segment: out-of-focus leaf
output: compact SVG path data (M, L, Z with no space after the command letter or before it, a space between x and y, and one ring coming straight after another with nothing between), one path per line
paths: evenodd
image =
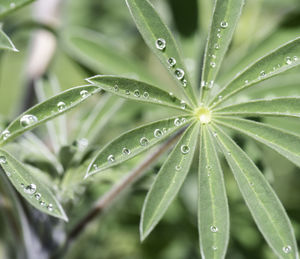
M0 150L0 164L4 171L5 171L8 178L20 194L32 205L39 210L45 213L62 219L68 222L68 219L63 209L60 204L52 193L48 186L47 186L40 181L20 162L7 152L1 149Z
M1 0L0 5L0 18L2 18L11 12L16 10L36 0Z
M144 240L150 233L158 223L175 197L183 183L190 168L194 155L196 149L199 129L199 123L193 124L188 128L175 147L172 152L164 163L146 197L143 208L140 225L140 234L141 240Z

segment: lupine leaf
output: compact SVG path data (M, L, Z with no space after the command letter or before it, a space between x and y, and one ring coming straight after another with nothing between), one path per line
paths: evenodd
M97 155L91 164L88 170L86 177L95 173L101 171L110 167L121 163L135 156L148 149L159 142L165 139L173 133L190 122L192 118L188 117L179 116L175 117L166 119L151 123L129 131L123 134L115 139L103 148Z
M199 124L194 123L187 129L163 165L155 179L155 180L148 193L144 203L142 213L140 225L140 232L141 240L144 240L150 233L158 223L175 197L183 183L189 171L194 155L196 149L199 129Z
M249 209L259 229L270 246L277 255L281 258L298 258L296 241L290 221L281 203L273 190L262 174L245 152L235 143L219 128L215 128L218 141L222 150L238 184L238 186Z
M298 136L278 128L265 124L243 119L233 118L226 118L225 115L222 119L216 120L217 123L235 130L247 135L264 144L275 150L280 154L287 158L293 163L300 167L300 136Z
M300 97L286 97L284 98L278 98L255 100L251 101L223 107L218 109L213 110L216 116L228 115L249 116L275 116L296 117L300 117Z
M73 108L82 102L91 95L99 91L100 90L97 86L83 86L72 88L57 95L41 103L34 106L22 114L18 117L1 133L0 138L0 146L23 133L47 121L56 117Z
M198 210L198 224L201 253L203 258L224 258L226 253L229 237L229 212L227 199L222 170L212 137L208 129L203 127L201 130L200 151L199 168L199 179Z
M63 209L60 204L52 193L48 186L47 186L40 181L20 162L7 152L1 149L0 150L0 164L3 169L6 173L7 177L21 195L32 205L39 210L45 213L62 219L68 222L68 219Z
M173 36L156 11L152 5L148 0L126 0L126 2L133 18L137 26L146 43L149 47L157 56L161 62L167 69L172 76L189 99L193 105L197 105L197 100L194 93L192 85L183 61L177 45Z
M0 50L2 49L6 50L10 50L13 51L18 52L18 51L11 40L4 32L1 28L1 25L0 27Z
M221 102L225 100L231 96L257 83L272 77L290 69L296 66L300 65L300 37L286 43L260 59L240 73L214 97L211 103L213 106L217 106Z
M9 13L26 5L34 1L35 0L2 0L0 4L0 18L4 17L5 16Z
M201 92L202 90L204 99L206 91L202 89L208 89L212 87L218 73L220 67L229 45L232 39L233 34L240 17L244 3L244 0L216 0L214 8L213 16L207 43L205 52L204 59L201 82Z
M99 75L86 79L88 82L101 88L107 91L120 96L124 98L130 99L141 102L153 103L178 109L185 110L192 110L184 101L180 100L174 96L158 88L143 82L138 81L131 79L119 77L111 76L105 76Z

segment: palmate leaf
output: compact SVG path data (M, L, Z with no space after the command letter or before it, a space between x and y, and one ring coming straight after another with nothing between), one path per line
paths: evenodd
M232 116L236 115L241 116L256 116L260 117L269 116L300 117L300 97L286 97L284 98L278 98L255 100L241 103L220 108L214 110L214 114L217 116L227 115Z
M278 128L269 125L248 120L229 117L227 119L225 116L215 122L219 124L238 131L251 137L275 150L296 165L300 167L300 136L298 136Z
M204 55L204 59L203 66L201 81L201 88L202 98L205 98L205 90L203 93L203 89L209 88L213 86L215 80L222 62L227 50L230 43L241 14L244 3L244 0L216 0L214 8L212 22Z
M188 98L192 105L197 105L197 100L189 77L177 45L173 36L156 11L152 5L148 0L126 0L127 5L135 22L137 27L149 48L155 53L161 62L167 69L171 75Z
M125 161L134 157L142 152L147 150L154 145L165 139L178 130L186 125L191 122L192 118L188 116L180 116L176 117L170 118L148 124L129 131L123 134L115 139L111 142L106 145L97 155L89 167L86 177L103 170L121 163Z
M0 51L1 49L5 50L9 50L13 51L18 52L18 51L11 40L4 32L1 28L1 23L0 25Z
M185 110L192 110L184 101L180 100L173 95L166 92L158 88L148 84L135 80L121 77L111 76L105 76L99 75L86 79L88 82L101 88L107 91L125 98L141 102L153 103L178 109Z
M36 0L2 0L0 3L0 18L2 18L7 15L7 14L20 8Z
M21 134L43 123L68 111L84 101L87 98L101 89L97 88L99 87L87 85L89 86L81 86L72 88L57 95L45 101L34 106L22 114L18 117L1 133L0 138L0 146L7 142L10 141Z
M155 180L148 193L143 206L140 224L140 234L141 240L144 240L150 233L158 223L163 216L178 192L184 181L189 171L194 155L198 141L199 123L193 123L185 132L167 159L164 163L155 179Z
M259 229L270 246L279 258L298 258L296 241L290 221L281 203L273 190L262 174L245 152L239 147L218 127L214 127L216 137L238 184L238 186L249 209Z
M272 77L290 69L296 66L300 65L300 37L290 41L276 49L272 52L264 56L258 60L236 76L231 82L218 92L218 94L212 99L210 103L214 107L218 105L223 101L235 94L257 83Z
M202 126L201 131L200 149L199 170L199 180L198 187L199 185L198 204L198 224L200 245L201 253L203 258L224 258L226 253L229 237L229 212L227 199L222 170L211 134L207 128Z
M47 186L40 181L20 162L7 152L1 149L0 150L0 165L6 173L7 177L19 193L32 205L39 210L45 213L62 219L68 222L68 219L63 209L60 204L52 193L48 186Z

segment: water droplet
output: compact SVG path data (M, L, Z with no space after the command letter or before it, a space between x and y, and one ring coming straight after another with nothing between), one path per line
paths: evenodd
M156 48L160 50L164 50L166 47L166 41L162 38L160 38L156 40Z
M22 183L20 185L23 189L25 185Z
M179 171L183 168L179 165L176 165L175 168L176 171Z
M36 123L38 120L36 116L29 114L22 116L20 120L20 123L22 127L27 127Z
M160 138L163 134L163 132L159 129L155 129L154 134L154 135L156 138Z
M219 98L217 99L222 100L223 96L221 95L217 97Z
M98 165L97 164L93 164L93 168L94 170L98 170Z
M33 194L36 192L36 185L32 183L32 184L29 185L24 188L25 193L32 195Z
M128 95L130 95L130 91L129 90L125 90L125 94Z
M180 103L181 110L182 109L186 109L186 105L185 101L182 100Z
M226 28L228 27L228 22L224 21L223 20L220 24L221 28L225 29Z
M176 64L176 59L172 57L170 57L167 61L169 65L169 67L174 67Z
M107 161L112 163L113 162L115 161L115 157L113 155L109 155L107 158Z
M220 47L220 46L217 42L215 45L214 43L214 47L217 51Z
M213 68L217 67L216 66L216 63L214 62L210 62L210 66Z
M163 132L166 133L167 132L167 128L163 128Z
M144 98L148 99L149 97L149 93L148 92L144 92L143 95Z
M47 207L47 208L49 211L53 211L53 206L50 202Z
M40 205L43 207L47 204L43 201L40 201Z
M82 98L87 98L89 96L89 92L86 90L82 90L81 92L80 90L80 94Z
M294 61L297 61L298 59L297 55L296 57L295 55L293 58Z
M11 175L11 173L7 171L6 174L9 178Z
M140 97L140 93L139 90L134 90L134 96L136 97Z
M215 226L211 226L210 228L211 232L215 233L218 232L218 228Z
M282 248L283 252L287 254L288 253L290 253L292 249L290 245L286 245L288 246L285 246Z
M186 87L187 85L187 80L185 79L182 81L183 87Z
M220 38L221 38L221 34L219 33L217 33L217 37Z
M187 122L186 121L186 118L182 118L181 121L183 123Z
M216 59L216 55L215 56L214 54L210 56L214 59Z
M10 131L6 130L4 130L1 135L1 138L4 140L6 140L11 136Z
M217 246L212 246L212 248L214 251L218 250Z
M174 121L174 125L176 126L180 126L182 123L180 119L178 118L177 117Z
M185 145L182 145L181 147L181 151L184 155L185 154L189 153L190 149L189 146Z
M59 112L61 112L66 109L66 104L63 102L59 102L57 105Z
M6 164L7 162L6 157L4 156L0 156L0 164Z
M244 81L246 85L247 84L249 83L249 80L246 80Z
M178 80L184 79L183 78L185 74L184 70L183 70L179 68L178 67L175 71L175 75Z
M253 186L254 186L254 183L253 182L249 182L250 185Z
M213 132L213 136L216 137L219 135L215 132Z
M16 4L13 2L11 3L10 4L10 8L15 8Z
M213 168L209 165L207 165L206 168L207 170L211 170Z
M119 91L119 89L118 85L115 85L114 87L114 91L117 92Z
M288 65L292 64L292 60L291 57L286 57L286 64Z
M262 78L266 76L266 75L265 71L261 71L260 74L261 79Z
M205 87L207 85L206 81L202 80L201 83L201 87Z
M143 146L147 146L149 144L149 140L145 137L142 137L140 140L140 144Z
M227 152L227 155L230 156L231 156L231 152Z
M132 152L127 148L123 148L122 151L122 152L124 155L128 155Z
M41 198L41 194L40 193L36 193L34 196L36 200L40 200Z

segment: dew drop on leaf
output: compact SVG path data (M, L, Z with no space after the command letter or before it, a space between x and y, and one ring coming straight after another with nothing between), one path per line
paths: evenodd
M130 95L130 91L129 90L125 90L125 94L128 95Z
M31 195L35 193L36 191L36 185L32 183L32 184L29 185L24 188L24 192Z
M186 109L186 105L185 101L182 100L180 103L181 110L182 109Z
M211 232L215 233L218 232L218 228L215 226L211 226L210 228Z
M123 148L122 151L122 152L124 155L128 155L132 152L127 148Z
M149 140L145 137L142 137L140 140L140 144L143 146L147 146L149 144Z
M36 200L40 200L41 198L41 194L40 193L36 193L34 196Z
M40 201L40 205L43 207L47 204L43 201Z
M107 158L107 161L112 163L113 162L115 161L115 157L113 155L109 155Z
M166 47L166 41L162 38L160 38L156 40L156 48L160 50L164 50Z
M244 83L247 84L249 83L249 80L245 80Z
M183 87L186 87L187 85L187 80L185 79L182 81Z
M213 68L217 67L216 66L216 63L214 62L210 62L210 66Z
M15 8L16 4L13 2L11 3L10 4L10 8Z
M214 46L214 47L217 51L220 47L220 46L217 42Z
M20 120L20 123L22 127L27 127L36 123L37 123L38 120L36 116L29 114L22 116Z
M292 60L291 57L288 56L288 58L287 56L285 61L287 65L288 65L292 64Z
M48 204L47 208L49 211L53 211L53 206L50 202L50 204Z
M11 136L10 131L6 130L2 132L1 137L3 140L6 140Z
M163 134L163 132L159 129L155 129L154 131L154 135L156 138L160 138Z
M6 157L4 156L0 156L0 164L6 164L7 162Z
M266 75L265 71L261 71L260 74L261 79L262 78L266 76Z
M184 154L188 154L190 150L189 146L185 145L182 145L181 148L181 152Z
M174 67L176 64L176 59L172 57L170 57L167 61L169 65L169 67Z
M179 171L183 168L179 165L176 165L175 168L176 171Z
M144 98L148 99L149 97L149 93L148 92L144 92L143 95Z
M290 245L286 245L288 246L285 246L282 248L283 252L287 254L288 253L290 253L292 249Z
M59 112L61 112L66 109L66 104L63 102L59 102L57 105Z
M297 61L298 59L297 55L296 57L295 55L293 58L294 61Z
M225 29L226 28L228 27L228 22L224 21L223 20L220 24L221 28Z
M114 87L114 91L117 92L119 91L119 89L118 85L115 85Z
M180 126L181 124L181 120L178 118L177 117L174 121L174 125L176 126Z
M175 75L178 80L184 79L183 78L185 74L184 70L183 70L179 68L178 67L175 71Z
M81 93L80 94L82 98L87 98L89 94L87 90L83 90L79 92Z
M134 90L134 96L136 97L140 97L140 93L139 90Z
M218 249L217 246L212 246L212 249L215 251Z

